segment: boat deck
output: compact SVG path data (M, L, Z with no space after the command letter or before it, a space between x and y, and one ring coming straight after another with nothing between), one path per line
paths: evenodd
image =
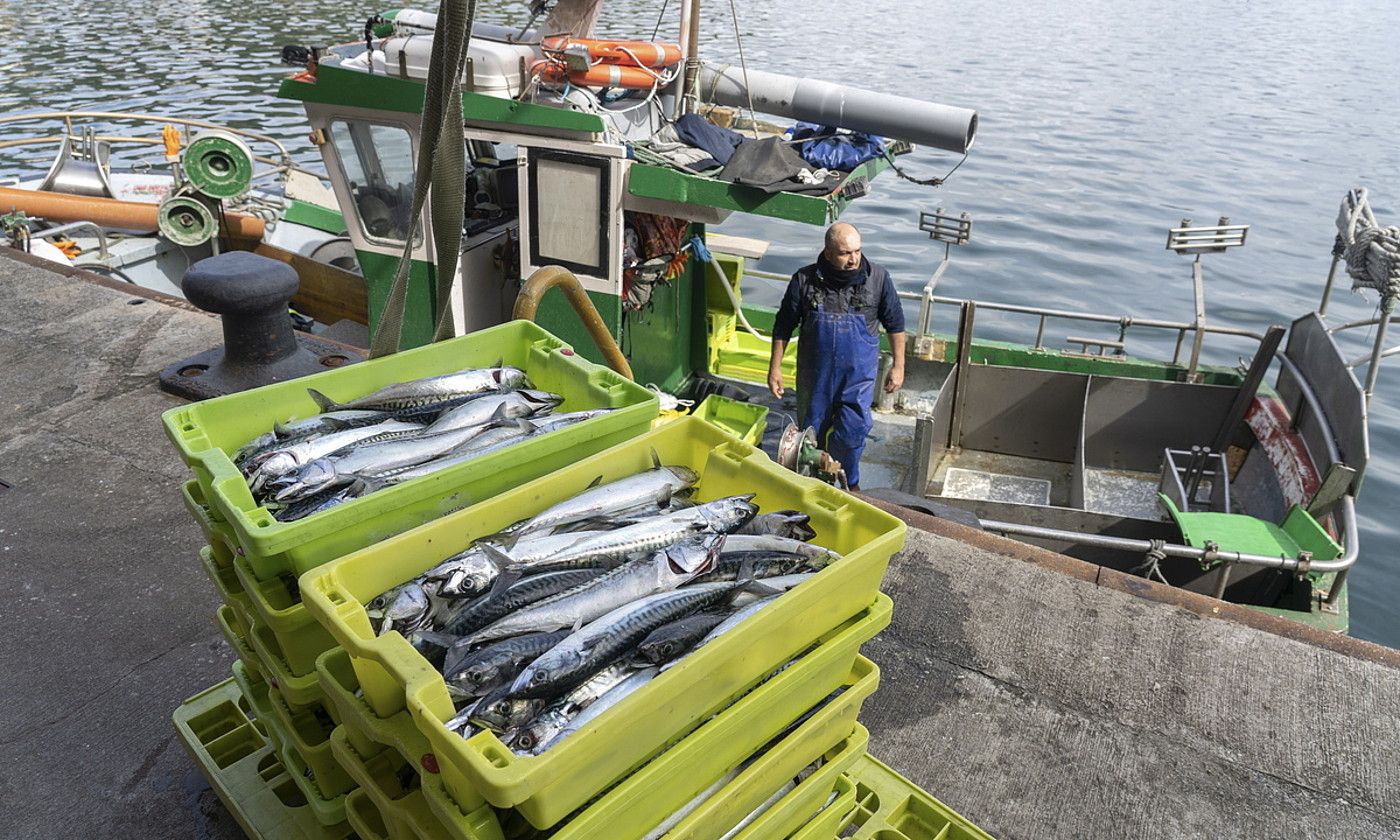
M867 648L883 669L882 686L861 716L873 732L872 752L999 837L1394 837L1400 834L1400 653L1363 642L1325 635L919 515L911 515L909 547L893 564L885 587L896 600L895 624ZM239 832L177 743L169 717L178 702L228 675L232 659L213 620L218 598L195 562L201 536L180 505L176 490L188 475L159 429L158 414L176 401L156 390L156 371L221 341L219 322L200 314L0 256L0 365L0 420L7 432L0 444L0 585L9 631L0 672L0 802L6 838L82 837L234 838Z

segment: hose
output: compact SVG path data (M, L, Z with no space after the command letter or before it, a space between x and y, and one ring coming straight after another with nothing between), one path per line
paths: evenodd
M727 277L712 254L699 236L693 236L688 246L692 249L696 257L706 262L717 272L722 287L734 308L738 322L748 333L765 342L771 344L772 338L759 333L748 321L743 311L742 306Z

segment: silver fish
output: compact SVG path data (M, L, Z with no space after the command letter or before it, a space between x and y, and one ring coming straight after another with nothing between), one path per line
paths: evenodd
M820 567L840 559L843 555L830 549L804 541L771 535L759 535L733 534L727 542L725 552L750 552L754 551L777 552L796 554L806 558L815 566Z
M353 409L395 411L440 403L464 397L529 386L524 371L511 367L469 369L385 386L371 394L341 403L311 388L307 391L323 412Z
M505 686L480 699L470 720L473 725L499 733L517 729L538 715L547 705L546 700L533 698L517 698L509 696L509 686Z
M706 532L725 533L747 521L757 511L750 501L752 494L724 498L686 509L662 514L576 542L555 555L557 561L602 558L623 558L656 550Z
M535 426L538 433L543 434L578 424L590 419L610 413L614 409L606 408L595 409L562 413L541 417L531 418L531 422Z
M389 420L377 424L354 427L327 434L302 439L295 443L266 452L258 461L255 469L250 476L250 487L256 492L267 481L289 473L318 458L326 456L369 439L385 435L395 436L416 434L425 431L421 424Z
M485 695L511 682L525 666L567 637L570 631L558 631L550 633L531 634L508 639L469 653L468 646L459 643L448 649L442 670L450 691L471 697Z
M444 597L455 598L469 597L485 592L498 577L500 570L496 562L481 552L468 549L444 560L420 576L424 581L436 584L436 591Z
M541 573L518 579L509 575L498 579L490 593L450 613L445 619L442 629L450 634L467 636L513 612L562 592L570 590L598 576L601 572L595 569L575 569Z
M279 439L283 439L311 434L327 434L349 428L375 424L392 418L385 412L374 410L341 410L323 413L299 420L290 420L286 423L274 423L274 432Z
M637 656L655 666L679 657L693 647L713 629L727 618L728 612L706 612L689 616L662 626L653 631L638 645Z
M581 625L620 607L650 595L675 589L711 567L724 540L724 535L710 535L703 539L668 547L648 558L630 562L578 586L502 618L469 637L468 644L476 644L529 632L540 632Z
M511 697L550 697L569 690L631 649L657 627L728 597L737 587L727 582L695 585L642 598L612 610L576 631L558 645L525 668L511 687Z
M618 480L592 486L580 493L506 529L502 534L518 536L551 529L649 504L658 504L668 501L675 494L693 487L698 478L695 472L684 466L661 466Z
M810 516L797 510L784 510L759 515L736 531L735 535L769 535L800 540L805 542L815 537L815 531L809 526Z
M550 740L540 745L537 754L548 750L640 689L658 674L657 668L645 668L634 672L589 705L573 718L567 726Z
M513 740L512 747L517 750L540 754L546 745L562 732L565 728L579 713L620 684L637 669L627 664L615 664L599 672L546 709L534 720L521 729Z
M311 461L296 471L274 479L269 484L277 501L284 501L316 492L327 487L353 482L358 478L371 478L396 469L414 466L449 453L473 437L483 433L484 427L470 427L432 436L423 435L357 448Z
M417 465L374 473L366 476L371 482L398 484L438 472L512 445L532 434L534 430L527 420L517 419L502 426L487 428L461 447Z
M377 597L367 605L367 613L371 619L380 621L379 636L396 629L406 635L427 625L431 615L432 605L422 585L413 580Z
M445 411L427 428L426 433L433 434L470 426L485 424L497 419L508 419L523 418L550 411L563 400L562 396L539 390L523 389L498 395L481 397Z

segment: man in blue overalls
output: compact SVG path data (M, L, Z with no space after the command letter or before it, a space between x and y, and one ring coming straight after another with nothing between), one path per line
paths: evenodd
M904 382L904 316L890 273L862 256L860 235L852 225L837 222L826 231L825 246L816 262L794 273L775 318L768 384L773 394L780 399L784 392L780 361L795 328L800 327L797 367L797 391L799 424L816 428L818 444L843 465L850 489L859 490L859 461L872 425L871 410L880 355L879 326L883 325L889 337L894 361L885 388L892 393Z

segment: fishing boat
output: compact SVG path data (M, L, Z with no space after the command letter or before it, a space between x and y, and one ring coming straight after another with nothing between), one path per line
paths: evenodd
M193 263L224 250L251 250L295 266L302 284L295 302L302 328L327 325L348 318L364 323L363 285L352 245L326 176L297 165L281 140L262 133L168 114L74 110L10 114L0 117L0 152L13 157L5 169L22 172L32 150L53 149L47 168L0 185L0 244L39 258L168 295L184 297L180 279Z
M695 3L681 3L680 44L591 38L598 2L561 3L517 29L413 10L386 11L348 29L346 44L285 48L297 71L280 83L279 97L302 103L334 201L311 202L295 187L276 230L300 225L345 238L349 250L328 262L358 265L359 318L382 353L523 318L533 319L589 357L680 399L716 394L770 408L766 447L777 461L836 483L843 473L810 432L787 423L794 410L765 388L774 310L744 302L743 286L788 280L758 269L766 244L705 232L736 212L826 226L888 171L913 180L899 159L916 145L966 157L977 133L976 111L701 60ZM1204 256L1245 244L1247 224L1167 225L1166 250L1191 258L1194 317L1180 321L964 299L940 293L953 250L973 236L970 217L941 209L918 213L918 230L946 248L923 291L900 294L919 314L906 336L906 381L899 393L880 396L865 461L869 493L1103 565L1338 632L1347 630L1346 574L1361 555L1354 503L1369 460L1366 410L1386 348L1385 329L1400 286L1394 229L1380 228L1361 189L1346 196L1332 265L1317 309L1263 333L1206 319ZM797 146L783 132L795 120L827 127L818 136L847 146L873 142L874 151L844 168L774 166ZM1381 293L1380 316L1339 322L1327 309L1342 264L1355 284ZM750 166L703 167L677 127L716 128ZM979 336L978 314L989 312L1025 319L1027 338L1019 343ZM313 236L285 248L322 263L324 242ZM1342 349L1359 330L1378 328L1370 353ZM1225 346L1243 358L1239 366L1210 364ZM791 386L797 349L793 341L782 368ZM1109 334L1051 335L1064 324ZM935 330L935 313L948 313L955 330ZM1175 351L1157 358L1155 334ZM880 380L889 374L888 337Z

